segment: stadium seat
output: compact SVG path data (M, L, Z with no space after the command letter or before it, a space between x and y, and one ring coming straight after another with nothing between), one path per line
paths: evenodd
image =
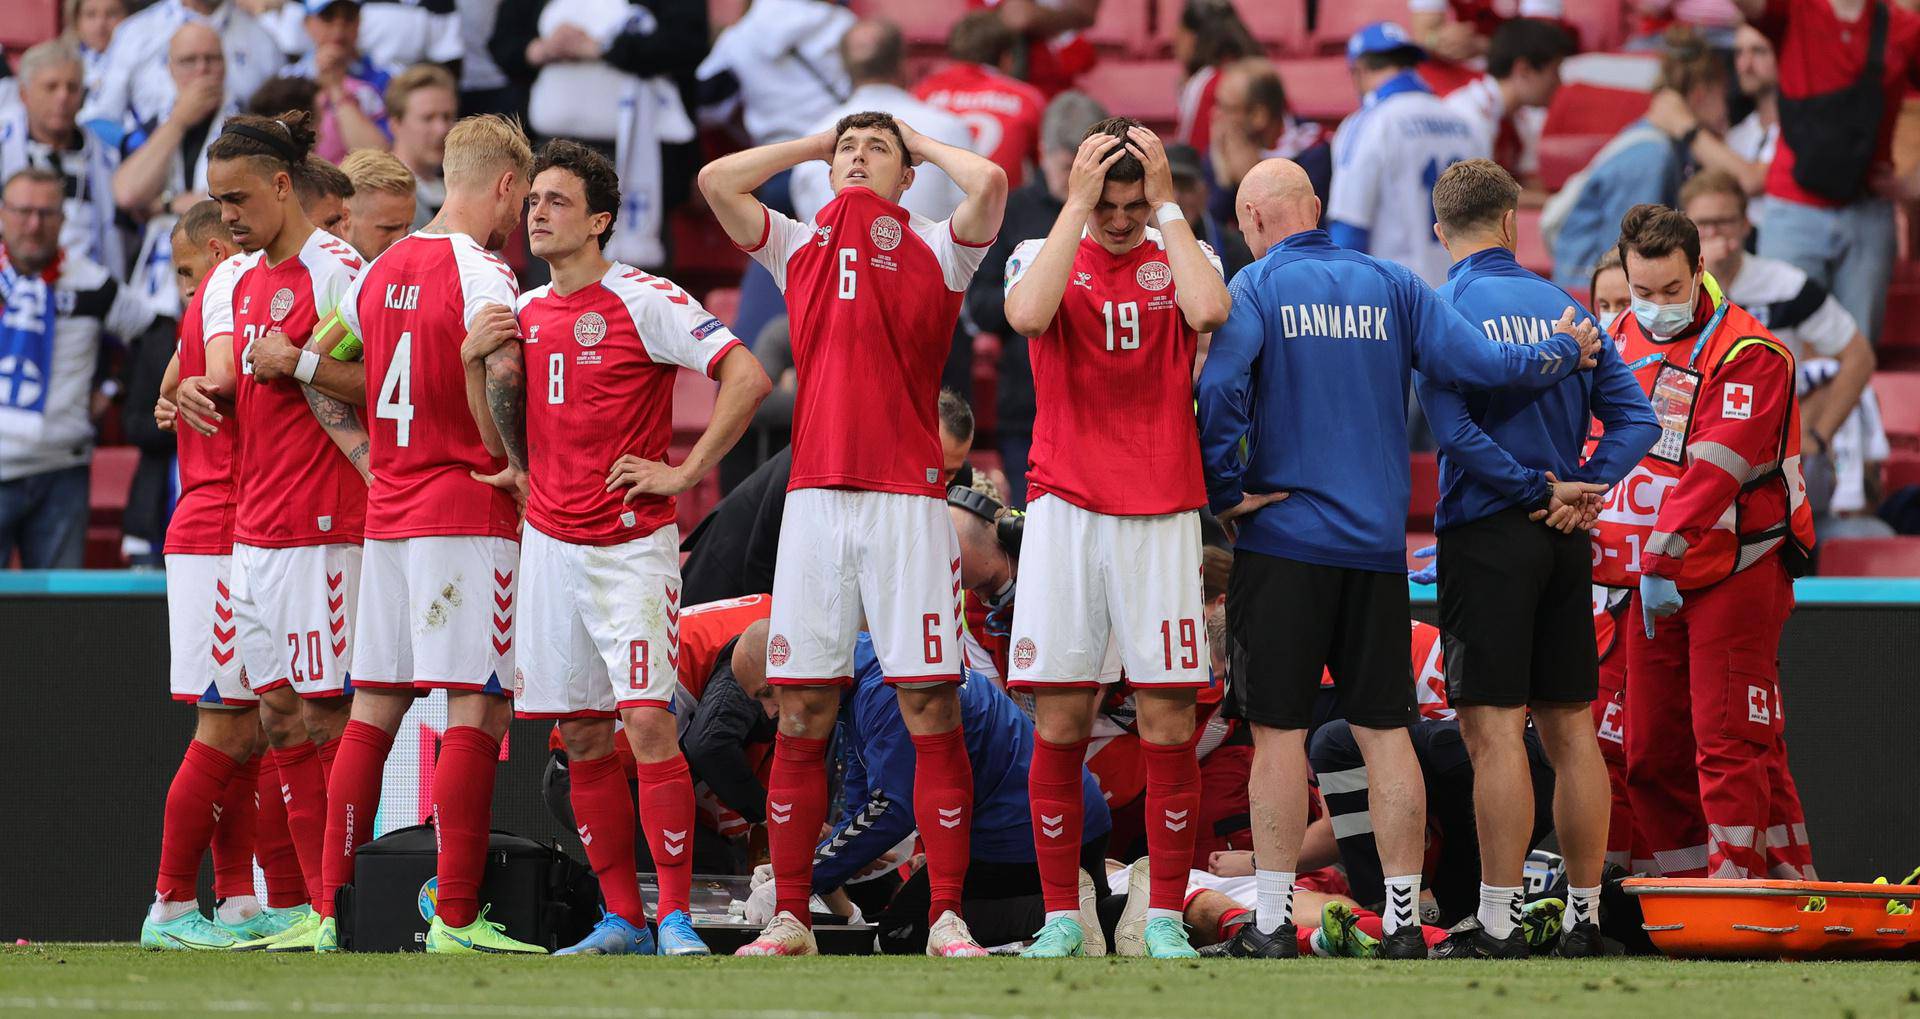
M1920 371L1878 371L1874 375L1870 383L1880 406L1883 426L1890 445L1895 448L1920 451Z
M1891 449L1888 460L1883 464L1882 471L1883 490L1889 493L1896 492L1908 486L1920 486L1920 451L1902 448Z
M1820 543L1818 551L1820 576L1885 577L1920 577L1920 536L1900 536L1889 538L1857 539L1836 539Z
M59 0L9 0L6 17L0 19L0 48L16 53L55 36L59 31L60 8Z
M1418 559L1413 555L1416 551L1436 543L1436 535L1426 532L1409 531L1406 536L1405 544L1406 552L1406 560L1409 570L1418 570L1430 564L1431 559Z
M1410 456L1412 482L1407 521L1408 530L1430 530L1439 494L1439 474L1436 452L1414 452Z
M1108 59L1103 60L1079 78L1078 87L1100 101L1112 114L1132 116L1157 129L1169 129L1177 121L1178 91L1185 74L1182 65L1172 60L1129 61Z
M1550 276L1552 271L1552 260L1550 251L1546 247L1540 228L1542 213L1538 208L1519 208L1517 212L1518 249L1517 258L1523 267L1545 276Z
M1286 91L1289 107L1296 117L1320 121L1333 125L1358 108L1358 101L1344 57L1313 57L1277 61L1276 67Z
M675 443L684 441L690 444L702 434L711 418L717 392L718 384L695 371L680 369L676 375L673 396L672 424Z
M1542 183L1548 190L1558 191L1573 174L1583 169L1619 130L1645 113L1648 100L1647 92L1582 83L1569 83L1562 86L1549 108L1540 143L1539 158Z
M124 446L103 446L96 449L90 466L89 517L93 523L118 526L127 504L131 482L139 461L140 453L137 447Z
M1408 20L1406 0L1330 0L1319 5L1317 23L1312 27L1311 39L1313 48L1320 52L1343 53L1348 39L1361 27L1374 21L1393 21L1405 26Z
M1133 53L1151 53L1157 48L1151 29L1151 0L1103 0L1099 7L1095 23L1084 32L1087 39L1099 47Z
M738 287L715 287L707 293L701 302L708 312L730 327L736 321L740 302L740 292ZM751 338L743 338L743 342L750 342Z
M1567 4L1562 19L1576 30L1581 50L1588 52L1600 52L1616 49L1625 38L1626 4L1619 0L1581 0L1577 3Z
M913 2L901 2L897 0L855 0L847 6L862 17L882 18L899 26L909 45L938 46L944 47L949 31L965 10L961 4Z
M1276 2L1272 0L1237 0L1236 6L1242 19L1258 41L1270 48L1286 54L1305 54L1310 52L1311 42L1304 3ZM1162 7L1160 32L1170 38L1178 17L1178 3L1169 3Z
M1882 333L1875 348L1881 368L1920 369L1920 270L1910 263L1897 266L1894 280L1889 289Z

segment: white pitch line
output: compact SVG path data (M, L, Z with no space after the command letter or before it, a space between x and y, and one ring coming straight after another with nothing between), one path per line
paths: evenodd
M557 1003L537 1006L506 1004L378 1003L311 1001L274 1001L238 999L173 1001L89 997L17 996L0 999L0 1010L39 1011L176 1013L194 1011L221 1013L302 1013L320 1015L414 1016L549 1019L691 1019L714 1016L742 1016L757 1019L844 1019L859 1012L776 1009L571 1006ZM1027 1015L930 1012L907 1013L875 1012L901 1019L1040 1019Z

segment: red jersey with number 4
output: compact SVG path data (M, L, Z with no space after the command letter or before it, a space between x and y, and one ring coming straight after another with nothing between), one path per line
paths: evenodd
M798 389L794 413L790 489L843 488L941 497L943 457L936 424L939 384L966 287L992 239L973 245L954 236L951 219L936 223L914 215L862 186L850 186L821 208L810 225L767 209L764 236L748 253L767 268L786 295Z
M1117 515L1156 515L1197 509L1206 503L1191 389L1198 336L1178 307L1172 272L1160 233L1149 226L1137 247L1117 256L1089 236L1082 237L1059 309L1047 330L1028 344L1034 381L1036 412L1028 473L1029 498L1049 493L1089 511ZM1041 250L1043 238L1021 242L1007 262L1006 289L1010 294ZM1201 244L1215 272L1222 271L1219 259Z
M642 496L623 503L626 489L606 492L606 478L614 462L625 454L663 462L671 439L674 382L681 367L712 376L725 353L740 343L726 326L672 282L615 262L602 279L567 295L554 294L549 284L523 296L518 312L528 376L527 426L530 487L527 521L546 535L575 544L606 546L642 538L675 520L674 499L666 496Z
M1040 124L1047 100L1037 88L985 65L956 61L918 82L912 93L926 103L948 110L966 122L973 137L972 150L994 161L1006 173L1010 188L1021 186L1026 162L1037 155Z
M363 265L359 255L341 239L315 229L296 256L270 266L261 252L250 254L233 288L231 323L223 323L232 334L238 379L235 412L239 424L235 542L257 547L293 547L361 542L366 508L366 483L313 415L301 384L289 378L268 383L258 382L246 362L247 347L272 331L284 332L294 348L304 347L318 323L331 317Z
M239 425L231 417L212 437L183 426L176 428L180 495L166 529L165 554L224 555L231 553L235 507L233 483L233 443ZM180 378L206 375L207 357L203 310L211 288L224 288L217 302L231 299L232 275L228 260L210 272L182 313L177 352Z
M507 462L487 452L470 409L460 349L472 316L489 303L513 309L519 296L512 269L465 234L413 234L398 241L370 266L341 308L346 326L363 341L368 402L364 412L370 435L372 485L368 496L367 538L387 540L440 535L488 535L516 539L518 511L511 493L475 480L470 473L497 474Z

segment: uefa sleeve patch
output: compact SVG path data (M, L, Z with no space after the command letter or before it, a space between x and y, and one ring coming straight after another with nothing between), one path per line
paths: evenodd
M697 340L701 340L724 328L724 324L716 317L710 317L703 322L697 325L690 330L692 336Z
M1722 414L1723 419L1741 420L1750 419L1753 400L1753 389L1750 384L1736 383L1726 383L1723 389Z

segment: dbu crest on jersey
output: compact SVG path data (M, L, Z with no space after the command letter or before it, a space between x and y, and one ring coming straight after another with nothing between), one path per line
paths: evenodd
M1136 273L1136 282L1141 288L1151 291L1165 290L1170 284L1172 279L1170 267L1167 263L1158 260L1148 262L1140 266Z
M294 295L292 289L282 287L272 296L269 308L270 321L277 323L284 319L290 311L294 303Z
M605 337L607 330L606 320L599 313L590 311L581 315L576 321L573 328L573 335L579 346L590 347L598 343Z
M1031 638L1022 637L1015 644L1012 655L1014 665L1018 668L1025 669L1031 667L1035 661L1037 650L1036 644Z
M790 646L784 635L776 634L768 641L768 663L774 666L784 666L790 658Z
M902 225L894 218L888 215L882 215L873 221L870 228L870 236L874 244L882 251L891 251L898 247L903 237Z

